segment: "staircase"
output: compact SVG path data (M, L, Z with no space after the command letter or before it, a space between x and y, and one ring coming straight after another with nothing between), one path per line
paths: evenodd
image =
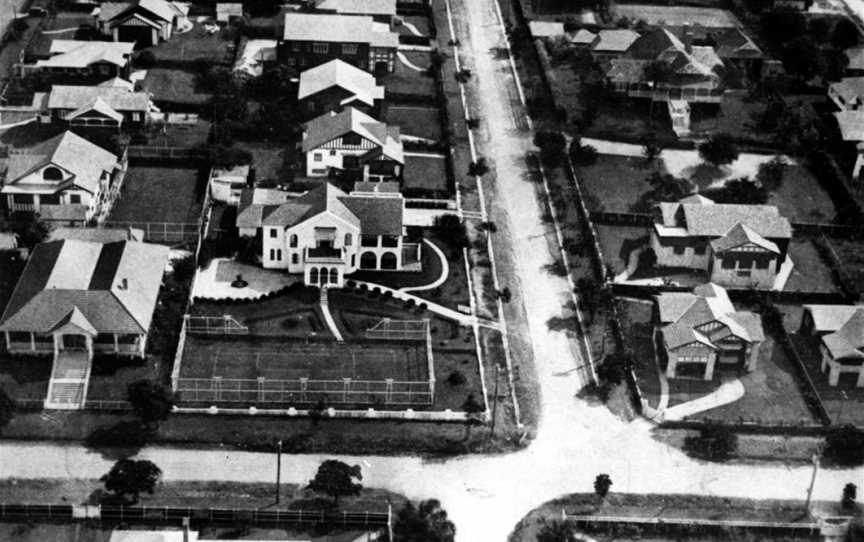
M673 130L678 137L686 136L690 134L691 130L690 107L688 102L683 100L668 100L667 103L670 119L671 118Z
M49 383L48 395L44 404L45 409L54 409L73 410L82 408L86 398L87 384L90 376L91 362L86 351L70 350L61 350L55 358Z

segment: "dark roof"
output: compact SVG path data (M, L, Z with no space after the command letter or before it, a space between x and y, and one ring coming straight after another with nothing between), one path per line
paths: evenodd
M360 221L361 233L365 235L386 235L397 236L402 235L403 227L403 216L404 210L402 198L386 197L364 197L350 196L341 199L352 213L357 216Z

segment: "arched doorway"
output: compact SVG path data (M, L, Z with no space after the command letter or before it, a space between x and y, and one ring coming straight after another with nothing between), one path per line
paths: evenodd
M326 286L328 282L328 268L325 267L320 269L320 285L322 286Z
M361 255L360 264L360 269L377 269L377 256L372 252L365 252Z
M381 269L390 270L395 270L397 267L397 258L395 254L391 252L387 252L382 255L381 260Z

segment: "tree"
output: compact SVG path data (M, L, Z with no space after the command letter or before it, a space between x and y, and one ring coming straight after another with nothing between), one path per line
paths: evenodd
M141 492L153 493L155 487L161 478L162 472L155 464L147 460L140 460L122 459L117 461L108 473L101 478L104 483L106 490L122 501L132 504L137 503Z
M856 484L852 483L848 483L844 486L841 501L841 505L844 509L848 509L853 507L855 503L857 496L857 488Z
M457 215L453 214L446 214L435 217L433 222L432 231L438 238L448 240L451 245L459 251L469 246L469 241L465 225ZM450 254L451 259L458 256L458 254Z
M785 42L792 36L801 36L805 34L807 29L807 24L804 15L797 11L783 8L778 8L763 14L761 18L761 25L763 33L767 39L777 44Z
M151 51L147 50L143 50L135 54L133 58L133 62L136 68L143 69L147 69L152 68L155 64L157 60L155 54Z
M536 536L536 542L578 542L571 527L564 521L552 521L550 522L544 522L543 526Z
M609 492L611 487L613 484L611 478L608 474L599 474L595 477L594 486L594 491L596 495L602 499L605 499Z
M27 248L31 248L45 240L50 232L50 228L47 223L42 220L36 215L32 213L16 213L13 213L13 232L18 236L19 246Z
M725 182L722 188L706 191L706 194L717 203L732 204L762 204L767 202L769 195L767 190L753 181L746 177L736 179L732 179Z
M813 40L805 35L797 38L791 41L784 46L781 57L784 67L788 73L799 78L801 81L807 81L823 73L826 67L823 56L820 50Z
M702 428L698 436L689 436L685 438L684 449L691 455L695 457L712 461L724 461L730 458L734 454L737 449L737 436L727 427L717 424L710 424Z
M693 189L692 184L688 180L676 177L667 173L654 172L644 180L653 188L641 196L639 201L632 206L632 212L651 212L654 206L660 202L673 202L678 201L691 193Z
M730 164L738 158L739 151L732 138L729 134L721 133L712 136L698 147L699 153L702 159L718 167L723 165Z
M831 24L828 18L822 17L812 19L809 23L809 34L818 42L823 43L827 41L831 33Z
M455 526L448 518L447 512L442 509L439 501L432 499L420 502L418 506L409 501L397 514L393 526L394 542L453 542L455 535Z
M566 146L566 139L562 133L555 131L540 131L536 133L533 141L535 146L539 148L539 156L542 163L549 167L557 167L560 163L562 157Z
M585 167L592 165L596 162L598 155L596 148L590 145L582 145L580 138L574 138L571 142L569 149L569 155L570 159L576 166Z
M473 393L469 393L462 405L462 410L466 413L467 417L466 425L465 440L469 440L473 426L480 424L482 419L481 415L485 410L483 405L479 402L478 402Z
M146 379L142 379L129 384L127 388L127 397L134 410L144 422L162 421L168 417L174 405L174 395L169 389L162 385Z
M14 416L16 408L15 404L3 389L0 389L0 429L1 429L10 423Z
M226 169L241 165L249 165L252 161L252 154L247 150L236 147L223 144L215 144L213 145L206 145L201 148L207 157L206 160L215 168L221 168Z
M783 181L785 170L785 164L781 156L775 156L771 161L761 164L756 178L760 186L768 191L774 191L780 188Z
M320 465L315 477L308 484L307 488L316 492L323 493L333 497L335 505L341 496L359 495L363 485L353 482L354 479L362 480L361 469L359 465L350 466L338 460L326 460Z
M856 46L860 40L860 34L857 27L854 22L847 18L841 18L835 25L831 37L832 44L839 49L845 49Z
M826 436L826 444L824 453L825 457L837 464L845 466L856 466L864 463L864 432L851 424L840 426L832 426L829 430Z
M645 158L647 163L651 165L659 158L662 152L662 148L656 140L651 140L644 145L643 150L643 155Z

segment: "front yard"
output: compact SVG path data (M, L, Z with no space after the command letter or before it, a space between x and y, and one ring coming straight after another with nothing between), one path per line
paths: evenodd
M408 152L405 157L405 170L403 176L403 192L410 197L431 197L452 196L447 171L445 156L422 156Z
M586 206L593 212L606 212L625 213L634 211L633 207L651 187L645 180L654 172L664 173L665 169L659 160L649 165L644 157L636 157L604 154L600 154L595 164L577 169L577 175L586 197Z
M385 122L389 125L396 125L400 127L402 137L411 136L437 142L442 139L440 110L436 107L415 105L403 106L394 105L387 108Z
M163 162L161 165L143 162L130 164L121 189L120 195L109 216L109 221L197 223L201 213L204 184L206 180L206 171L202 168L191 166L187 163L170 166Z
M388 95L397 103L404 102L428 102L435 99L437 95L437 91L434 78L424 73L419 72L405 65L400 58L396 58L394 71L379 78L378 82L386 87ZM407 60L418 67L424 69L431 65L431 54L425 52L407 51L403 53Z

